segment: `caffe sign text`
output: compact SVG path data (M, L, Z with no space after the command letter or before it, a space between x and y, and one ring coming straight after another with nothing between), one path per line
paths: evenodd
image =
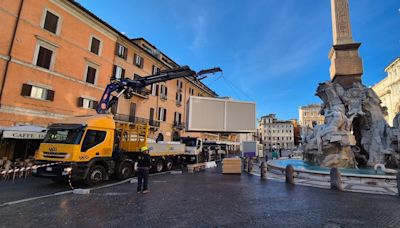
M46 133L38 132L32 132L14 131L4 131L3 134L3 138L7 138L24 139L44 139Z

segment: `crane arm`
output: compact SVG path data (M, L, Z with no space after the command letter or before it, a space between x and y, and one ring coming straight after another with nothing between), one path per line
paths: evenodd
M162 71L160 74L154 75L137 79L132 79L126 78L112 81L110 84L108 84L101 98L96 110L100 114L105 114L114 104L118 102L118 98L122 95L125 95L126 98L130 98L132 96L132 92L145 87L152 84L171 80L184 77L193 77L195 78L201 75L213 73L223 71L219 68L215 68L204 70L202 70L197 73L189 68L188 66L183 66L178 68L166 71ZM111 95L116 91L117 95Z

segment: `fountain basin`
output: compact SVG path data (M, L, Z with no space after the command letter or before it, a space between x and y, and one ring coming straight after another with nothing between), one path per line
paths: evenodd
M345 190L351 191L384 194L389 194L393 195L397 194L397 182L396 175L390 174L386 174L378 169L378 173L372 168L362 168L358 169L344 168L339 168L342 177L342 181L345 187ZM295 179L300 184L307 183L306 185L325 188L329 188L330 178L330 168L316 165L309 162L298 159L277 159L268 161L267 164L269 171L273 173L284 177L285 173L285 169L287 165L292 165L295 171Z
M277 159L275 160L271 160L267 162L269 168L273 170L284 170L287 165L292 165L297 172L313 173L318 174L330 174L330 167L322 167L306 161L298 159ZM372 168L361 168L357 169L347 168L339 168L340 172L341 172L342 176L365 177L372 178L381 178L396 179L396 175L392 174L387 174L380 170L376 171Z

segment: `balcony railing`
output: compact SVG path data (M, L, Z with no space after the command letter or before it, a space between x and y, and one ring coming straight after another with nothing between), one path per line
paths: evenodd
M115 114L114 117L115 120L128 122L132 123L145 124L149 124L151 128L159 128L160 126L160 121L156 120L151 120L143 118L137 117L131 115Z
M175 129L181 130L185 129L185 123L181 122L177 122L175 121L173 126L174 126Z

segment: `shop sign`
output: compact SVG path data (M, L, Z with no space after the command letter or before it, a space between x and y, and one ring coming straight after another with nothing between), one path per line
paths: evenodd
M32 132L14 131L4 131L3 134L3 138L7 138L22 139L44 139L44 138L46 134L45 132Z

